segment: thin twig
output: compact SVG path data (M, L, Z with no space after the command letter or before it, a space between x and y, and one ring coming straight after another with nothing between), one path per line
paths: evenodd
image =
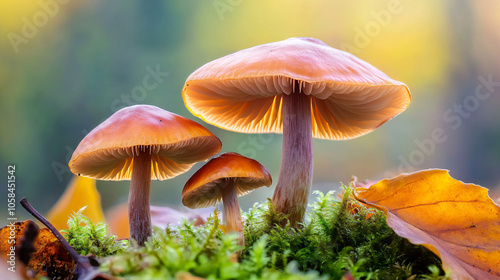
M32 215L49 229L62 244L66 250L75 262L79 263L82 267L87 268L91 268L91 265L88 259L80 255L76 251L67 241L55 227L44 217L28 202L26 198L21 198L20 204Z

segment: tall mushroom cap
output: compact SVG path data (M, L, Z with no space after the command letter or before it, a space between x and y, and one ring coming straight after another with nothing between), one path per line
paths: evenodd
M132 175L133 159L141 147L150 146L152 157L151 178L161 180L172 178L189 170L196 162L204 160L219 152L221 148L221 141L204 127L193 121L151 105L135 105L118 111L94 129L80 142L69 163L69 167L73 173L103 180L130 180Z
M311 103L312 133L313 137L322 139L339 140L354 138L370 132L406 109L409 105L411 98L408 87L403 83L393 80L373 66L346 52L332 48L317 39L309 38L291 38L286 40L262 45L242 50L205 64L190 75L183 90L183 96L186 107L195 115L212 124L222 128L238 132L253 133L282 133L282 94L290 95L298 85L300 92L313 97Z
M267 169L258 162L254 160L235 153L225 153L212 159L197 171L187 182L182 192L182 201L184 205L190 208L201 208L213 206L219 203L222 198L221 188L224 186L224 179L233 180L236 184L238 197L249 193L255 189L264 186L269 187L272 183L272 179L270 174Z

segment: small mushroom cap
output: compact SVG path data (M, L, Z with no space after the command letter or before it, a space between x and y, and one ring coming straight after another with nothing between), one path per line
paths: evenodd
M297 92L312 96L312 121L313 137L322 139L339 140L357 137L368 133L403 111L409 106L411 96L408 87L403 83L393 80L382 72L366 62L346 52L332 48L317 39L309 38L291 38L286 40L262 45L239 51L203 65L189 76L183 90L183 96L186 107L195 115L216 126L233 131L249 133L282 133L282 95Z
M161 180L172 178L189 170L195 163L209 158L220 151L221 143L219 139L201 125L193 121L151 105L136 105L119 110L90 132L80 143L73 154L69 164L70 169L73 173L97 179L118 181L131 179L134 156L141 152L147 152L146 148L150 148L152 169L151 178Z
M182 201L184 205L190 208L201 208L213 206L219 203L222 197L221 188L228 186L227 180L232 180L236 183L232 185L237 188L238 197L249 193L255 189L264 186L269 187L272 183L272 179L270 174L267 169L255 160L248 158L236 153L225 153L212 159L196 172L187 182L182 192Z

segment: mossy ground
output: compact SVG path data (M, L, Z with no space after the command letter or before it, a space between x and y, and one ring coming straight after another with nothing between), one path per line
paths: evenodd
M70 228L66 236L70 243L82 254L90 253L98 256L101 263L101 269L113 275L131 279L199 279L192 276L210 279L341 279L348 273L355 279L448 279L441 267L440 259L424 247L415 245L396 235L385 223L385 214L381 211L367 208L357 203L350 195L351 190L346 187L343 197L336 197L333 192L325 194L317 192L317 201L313 204L306 223L298 229L282 226L284 217L273 211L270 202L257 204L244 215L246 248L239 248L236 244L236 235L221 233L218 218L210 218L204 226L195 227L187 221L179 226L171 226L164 230L157 229L145 247L116 242L105 234L105 226L89 224L83 228L77 226L82 221L74 221L82 214L77 214L70 223ZM235 252L242 251L237 262Z

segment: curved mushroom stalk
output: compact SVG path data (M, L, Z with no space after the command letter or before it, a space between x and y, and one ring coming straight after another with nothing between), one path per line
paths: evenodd
M148 237L152 235L151 217L150 210L150 194L151 172L151 151L149 147L140 151L136 150L139 153L133 157L133 167L129 197L129 217L130 237L136 240L139 245L143 246Z
M299 92L294 92L288 95L283 94L282 102L283 102L282 116L283 120L283 142L281 167L278 182L272 199L275 210L288 215L288 219L292 227L296 227L298 223L303 222L303 220L312 183L313 165L313 152L312 135L311 112L311 97Z
M238 245L245 247L245 240L243 232L242 218L238 200L237 198L238 196L235 179L227 178L225 185L221 187L221 191L224 210L223 215L223 220L229 232L235 232L239 234Z

